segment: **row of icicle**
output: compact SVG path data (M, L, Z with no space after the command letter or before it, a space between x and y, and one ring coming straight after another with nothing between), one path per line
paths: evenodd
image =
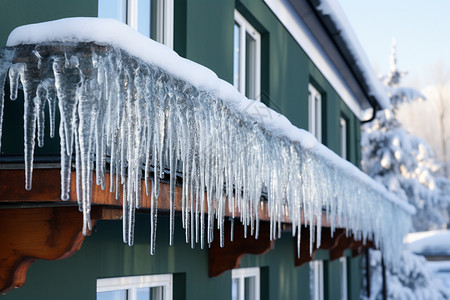
M292 235L297 235L298 249L303 215L311 231L310 250L315 240L320 245L322 213L326 214L333 231L336 226L344 227L358 239L372 239L384 252L387 261L395 261L402 237L410 227L410 215L379 195L373 188L329 163L315 152L272 131L250 114L239 110L235 102L219 98L212 92L200 90L157 67L145 63L119 49L87 43L71 44L48 44L28 45L0 49L0 83L4 82L8 72L12 99L16 99L20 82L24 92L24 147L26 180L25 187L31 189L35 141L43 147L45 106L49 108L51 137L55 131L55 110L57 106L61 117L59 132L61 144L61 199L69 200L70 177L73 151L75 155L77 199L84 218L83 234L90 226L92 172L95 168L95 181L103 190L106 186L105 173L110 172L110 191L123 200L123 239L128 245L133 245L135 211L141 204L141 180L145 183L145 192L151 200L151 254L155 251L159 188L160 180L168 176L170 184L170 233L169 244L173 243L175 211L180 211L187 242L204 246L204 242L211 243L215 226L220 229L220 244L224 239L224 222L226 210L240 213L240 220L252 235L258 236L261 195L266 194L272 239L281 235L281 222L285 217L292 222ZM174 207L177 171L182 177L182 207ZM3 110L3 90L1 90L0 122Z

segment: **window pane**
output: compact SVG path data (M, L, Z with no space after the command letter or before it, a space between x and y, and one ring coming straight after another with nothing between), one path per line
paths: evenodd
M239 280L238 278L234 278L233 280L232 278L232 300L238 300L239 298L239 291L240 287L239 284Z
M234 51L233 72L233 85L240 91L241 91L240 82L240 47L241 49L240 42L240 31L241 29L239 25L235 23L234 26Z
M103 18L111 18L116 19L122 22L126 23L126 0L99 0L98 3L98 17Z
M150 296L150 287L146 287L142 288L138 288L136 291L137 300L147 300L151 299Z
M153 300L163 300L164 298L164 288L161 286L157 287L152 287L150 290L150 299Z
M246 96L250 99L256 99L255 90L256 92L256 62L255 64L256 58L256 42L247 32L246 34L246 72L245 76L246 82Z
M97 294L96 300L127 300L127 290L116 290L118 291L99 292Z
M158 287L150 287L138 288L137 291L137 300L163 300L164 298L164 287L160 286Z
M256 299L255 280L256 280L255 277L246 277L245 280L245 300L254 300Z
M151 0L139 0L138 3L138 31L144 35L150 37L150 31L151 13L150 15Z

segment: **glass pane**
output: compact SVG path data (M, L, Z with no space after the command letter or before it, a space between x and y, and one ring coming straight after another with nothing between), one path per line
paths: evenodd
M240 47L240 30L241 30L239 25L235 23L234 26L234 48L233 75L233 85L240 91L241 91L240 82Z
M138 288L137 291L137 300L163 300L164 298L164 287L160 286L158 287L150 287Z
M151 13L150 15L151 0L139 0L138 3L138 31L144 35L150 37L150 31Z
M166 15L164 0L151 0L150 5L150 38L161 43L164 43L166 33L164 32L168 29L165 28L165 13Z
M255 277L246 277L245 280L245 300L255 300L256 298L256 291L255 287L256 281Z
M257 95L255 94L256 88L256 61L255 63L256 57L256 41L246 32L246 54L245 58L246 68L246 79L245 77L246 82L245 86L246 91L245 95L250 99L256 99Z
M97 294L96 300L127 300L127 290L116 290L118 291L99 292Z
M138 288L137 291L137 300L149 300L150 298L150 287L145 287L143 288Z
M234 278L233 280L232 278L232 300L238 300L239 298L239 280L238 278Z
M164 298L164 287L160 286L158 287L152 287L150 290L150 299L153 300L163 300ZM140 300L139 298L138 300Z
M116 19L122 22L126 23L126 0L99 0L98 3L98 17L103 18L111 18Z

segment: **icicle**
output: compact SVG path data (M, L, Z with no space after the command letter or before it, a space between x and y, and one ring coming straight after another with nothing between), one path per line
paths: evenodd
M265 118L242 109L240 99L220 99L214 91L204 91L160 68L144 62L110 46L61 44L57 45L20 46L13 57L14 50L4 48L0 50L0 140L3 109L3 85L8 67L10 77L11 99L17 99L20 82L24 90L24 146L26 169L26 188L31 189L34 145L36 139L40 147L44 142L44 107L48 103L50 119L50 136L54 136L56 97L61 118L59 128L61 155L61 198L66 201L70 196L71 161L74 148L77 185L77 199L84 218L83 234L90 229L91 188L94 165L96 172L95 181L104 190L107 165L109 161L110 191L123 199L123 241L132 246L134 238L135 209L141 207L141 180L145 185L146 194L150 197L150 253L155 252L160 181L169 173L169 244L172 245L176 210L181 210L181 219L187 243L212 244L215 228L220 231L219 244L224 245L224 219L230 216L233 229L235 213L239 213L246 237L248 233L258 239L260 225L259 214L262 204L261 193L267 197L271 239L280 238L282 222L287 219L292 222L292 234L297 236L297 248L300 249L302 226L310 226L310 252L321 244L322 215L326 217L333 232L336 227L345 227L348 234L364 241L370 238L385 251L388 261L394 261L396 241L410 226L409 211L400 211L387 194L379 191L325 154L322 146L305 147L300 140L292 141L265 123ZM178 171L182 174L181 207L175 207L175 188ZM389 218L398 232L392 233L380 223L380 218ZM363 210L369 211L370 217L360 217Z
M2 126L3 118L4 96L4 88L7 74L8 70L12 63L13 56L15 51L13 49L1 48L0 49L0 152L1 154L2 136Z

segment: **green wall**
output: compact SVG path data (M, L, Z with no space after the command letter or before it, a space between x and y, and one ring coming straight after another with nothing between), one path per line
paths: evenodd
M167 216L158 216L158 240L155 256L149 255L150 219L148 214L138 214L136 220L135 246L130 247L122 242L122 228L121 221L97 221L93 234L86 238L81 250L69 258L57 261L47 261L39 260L30 266L27 276L27 281L23 287L16 289L1 297L6 300L21 299L88 299L95 299L96 291L96 279L123 276L174 273L177 280L173 286L177 296L185 294L185 298L174 297L174 299L200 299L231 300L231 272L228 271L218 277L208 278L208 249L201 250L198 244L194 250L185 241L184 232L177 216L174 246L168 246L168 232L169 224ZM275 248L262 255L245 255L241 262L241 267L261 267L261 285L262 289L261 300L274 299L309 299L309 264L294 268L294 260L296 240L288 233L283 233L281 238L275 242ZM315 258L325 259L325 279L327 299L340 299L340 290L338 273L339 267L338 262L328 262L329 252L321 249ZM351 299L359 299L360 285L360 258L349 259L349 283Z
M96 17L98 8L97 1L87 0L66 1L56 0L0 0L0 46L4 46L10 32L16 27L27 24L41 22L68 17L78 17L82 16L87 17Z
M22 25L47 21L68 17L96 17L98 8L97 1L87 0L66 1L56 0L0 0L0 47L3 47L6 43L9 33L15 28ZM2 145L1 153L10 155L13 154L23 154L23 127L22 123L23 109L23 96L21 91L17 100L13 102L9 100L9 86L6 89L3 126ZM59 142L58 133L59 115L58 113L56 127L56 136L53 140L49 136L49 129L48 115L46 115L45 134L45 144L43 148L36 147L35 154L59 154Z
M289 33L281 24L262 0L221 1L215 0L174 0L175 8L175 18L174 48L180 55L210 68L222 79L232 82L233 72L233 28L235 7L261 34L262 39L261 92L262 101L275 110L285 115L295 126L306 129L308 124L307 98L308 94L307 84L312 82L323 95L323 143L336 152L340 149L339 117L343 114L349 122L348 138L349 160L358 165L360 159L359 130L359 121L343 102L328 82ZM0 4L0 45L4 45L10 31L17 26L25 24L73 16L97 16L97 0L66 1L46 0L2 0ZM20 98L16 105L6 100L4 135L3 140L8 139L9 143L3 143L3 153L18 154L23 152L21 138L23 134L16 122L17 116L21 116ZM58 153L59 143L57 137L53 142L46 137L47 145L42 149L37 149L37 153Z
M295 125L301 128L307 128L308 120L307 99L309 82L314 83L323 96L324 143L331 149L338 152L340 148L339 119L341 115L348 119L349 160L358 165L360 158L360 123L301 48L262 1L248 0L237 1L229 0L175 0L175 49L180 55L211 68L221 78L232 83L233 65L233 27L235 6L262 35L262 76L261 81L262 101L285 116ZM65 299L95 299L95 279L103 277L171 272L185 274L186 299L231 299L231 272L210 280L207 276L208 262L207 250L192 249L184 243L184 235L178 223L175 247L167 247L167 220L160 218L157 252L155 256L149 256L149 221L147 216L139 216L137 222L136 246L130 248L121 242L121 223L114 221L99 222L95 234L87 238L83 248L70 259L58 261L39 261L31 266L25 286L8 294L4 299L26 299L30 298L45 299L60 299L62 293ZM276 249L260 256L247 255L242 259L242 266L263 266L264 277L269 282L267 294L269 299L288 299L295 294L306 300L309 296L309 267L305 266L294 268L294 243L289 234L283 234L282 239L276 242ZM0 45L3 46L10 31L20 25L73 16L97 16L97 0L68 1L46 0L0 0ZM17 120L22 118L23 109L20 98L17 102L6 101L2 151L9 154L21 153L23 132ZM349 259L349 269L351 273L350 289L351 299L359 298L361 277L360 258ZM327 293L331 299L340 294L335 277L338 270L337 262L327 262ZM37 151L43 153L59 153L59 143L56 138L52 143L46 136L46 147ZM325 250L322 255L326 259L327 255Z

